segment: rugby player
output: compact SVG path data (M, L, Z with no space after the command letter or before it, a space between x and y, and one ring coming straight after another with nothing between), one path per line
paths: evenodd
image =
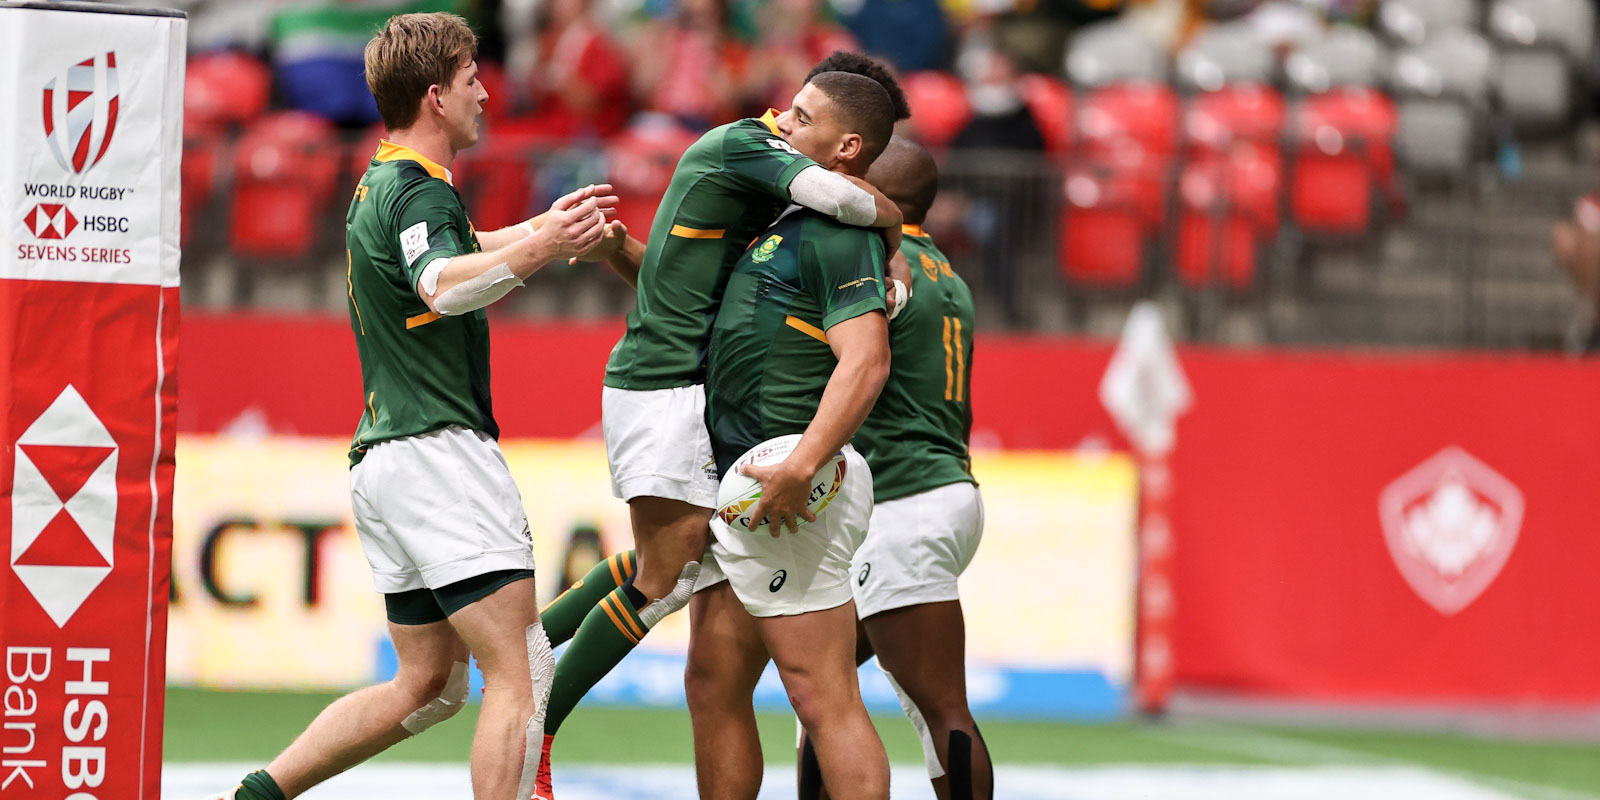
M349 311L362 368L363 410L350 451L352 501L358 534L384 601L399 666L394 680L347 695L326 708L282 754L221 797L231 800L285 800L458 713L467 697L469 652L483 671L486 687L471 754L472 795L479 800L528 800L533 794L546 700L555 662L537 613L530 532L519 495L499 448L490 399L487 307L549 261L581 254L602 240L608 209L616 204L606 185L568 194L537 220L493 232L473 231L449 170L458 152L474 144L486 92L477 81L476 36L462 19L451 14L408 14L392 17L365 49L366 77L388 132L356 189L347 218Z
M956 582L973 557L982 535L983 513L980 495L971 473L968 445L971 425L970 384L973 350L974 306L970 290L921 226L937 194L937 167L926 149L897 136L866 175L899 205L905 216L903 248L895 257L909 261L914 301L889 325L892 369L879 399L854 440L873 471L874 503L867 540L854 556L852 586L861 626L856 657L862 663L875 653L922 742L928 772L939 800L993 798L993 764L968 707L964 674L964 621ZM811 741L807 736L801 743L799 795L802 800L828 798Z
M740 468L762 484L762 496L749 514L759 531L740 530L714 518L712 550L691 607L691 640L686 685L694 729L697 778L702 798L755 798L763 765L750 696L768 659L774 660L798 717L814 737L820 769L843 798L887 798L890 776L884 749L862 703L856 678L854 605L850 581L851 557L866 535L872 500L872 478L867 464L848 443L875 402L890 369L885 277L887 251L881 238L802 208L790 207L737 262L715 319L708 366L707 418L717 469L724 475L746 451L775 436L803 434L795 449L777 466ZM792 145L828 168L861 176L891 139L897 106L881 83L862 75L834 71L812 77L777 123ZM812 475L841 450L846 460L844 486L819 517L806 510Z
M637 289L637 306L628 314L626 331L609 358L602 401L602 422L614 493L628 502L637 555L636 572L605 593L608 570L594 570L582 589L568 594L544 610L553 621L584 615L557 668L547 724L539 787L549 787L549 752L559 726L585 693L620 661L660 620L688 603L706 548L719 479L705 423L704 359L714 315L733 264L748 243L792 203L861 229L897 248L902 220L897 207L858 176L828 171L790 145L771 110L763 118L738 121L710 130L684 153L663 198L646 244L626 235L619 224L611 225L606 247L590 256L604 259Z

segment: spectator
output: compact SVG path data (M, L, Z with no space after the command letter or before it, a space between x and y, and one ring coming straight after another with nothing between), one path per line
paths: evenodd
M853 36L829 18L821 0L771 0L763 10L760 37L750 59L749 83L760 111L766 107L785 109L813 66L836 50L857 51L858 46Z
M864 51L888 59L901 73L944 68L948 62L949 36L946 18L938 0L834 0L835 7Z
M973 118L953 142L955 147L1016 150L1044 150L1044 138L1022 96L1019 81L1022 76L1012 56L979 40L968 46L959 61L958 68L967 84L967 95L974 113Z
M544 5L534 36L532 69L525 81L532 114L517 121L517 127L544 137L563 139L578 137L607 138L622 128L632 111L628 70L625 54L593 14L593 0L550 0Z
M728 28L726 0L681 0L678 12L667 20L647 22L634 49L634 91L644 108L670 115L691 129L702 130L736 118L744 92L742 79L749 59L747 50L732 37Z

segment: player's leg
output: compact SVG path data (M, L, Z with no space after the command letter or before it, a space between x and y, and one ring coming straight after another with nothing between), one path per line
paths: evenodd
M299 737L264 769L246 777L236 795L239 800L283 800L291 798L371 757L398 742L456 714L467 697L467 647L445 621L430 592L424 589L384 596L390 615L389 630L400 664L394 679L344 696L323 710Z
M964 620L959 599L904 607L875 614L863 621L882 667L891 676L909 714L914 708L925 726L925 741L931 741L943 774L932 779L939 800L986 800L993 797L993 770L988 751L969 710L965 683Z
M798 718L811 737L821 774L836 798L888 798L890 771L883 746L861 700L856 671L855 650L855 610L853 600L832 609L757 619L763 639L772 655Z
M615 554L599 562L582 578L576 581L540 611L540 617L552 646L558 646L572 638L582 621L601 599L629 580L635 574L636 554L633 550Z
M696 777L701 797L707 800L753 800L758 794L763 774L763 759L752 701L753 691L769 658L753 620L725 581L697 592L689 605L691 631L685 686L693 729Z
M830 796L823 781L814 745L804 727L800 725L797 744L797 783L799 800L829 800ZM873 652L864 628L858 618L857 629L856 661L858 667L872 658Z
M488 587L490 593L478 599L458 598L467 602L450 613L449 622L470 648L484 676L484 696L472 747L471 770L474 797L480 800L524 800L533 796L542 737L542 715L554 662L546 636L538 622L535 585L530 574L496 587L479 582L492 576L460 582L438 592L444 600L450 591L480 591Z

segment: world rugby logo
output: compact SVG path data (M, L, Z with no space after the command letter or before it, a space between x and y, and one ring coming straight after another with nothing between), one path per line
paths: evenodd
M115 52L107 52L69 66L64 74L51 78L43 88L43 131L56 162L65 170L81 175L101 161L110 145L117 126L119 111L119 84Z

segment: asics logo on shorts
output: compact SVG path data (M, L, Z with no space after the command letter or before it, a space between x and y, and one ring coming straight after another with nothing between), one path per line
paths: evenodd
M769 591L775 593L782 589L787 577L786 570L781 569L776 571L772 580L769 584Z
M868 579L871 569L871 563L866 561L863 565L858 578L858 586L864 586Z

